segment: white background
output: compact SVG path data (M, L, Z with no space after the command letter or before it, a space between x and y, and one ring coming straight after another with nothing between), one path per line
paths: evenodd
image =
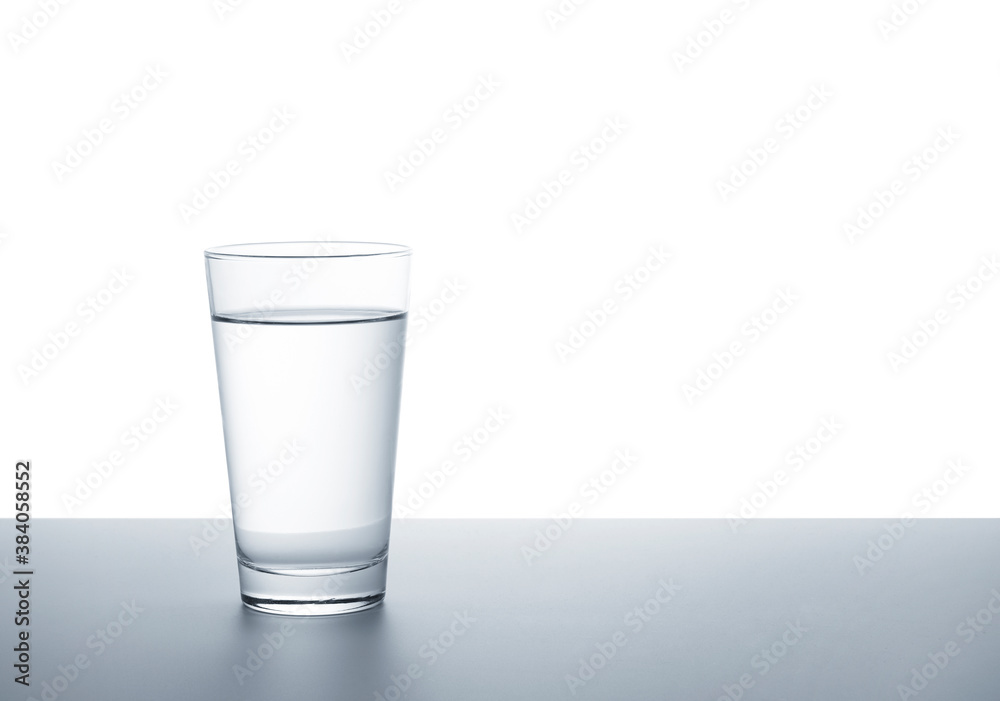
M997 240L999 5L983 1L926 3L890 33L891 2L587 2L559 23L546 16L558 1L483 3L437 0L407 2L349 62L343 49L388 2L246 2L223 14L210 0L162 3L96 0L63 4L51 19L29 0L7 0L0 15L0 270L5 318L0 365L2 465L31 458L36 516L207 517L222 513L228 494L202 255L207 246L260 240L344 239L402 242L415 248L411 298L414 315L452 280L467 288L414 341L407 356L396 483L397 505L499 406L512 418L414 513L416 517L548 517L578 503L592 517L724 517L782 468L791 478L756 513L765 516L997 516L999 280L987 281L960 310L946 296L982 268L981 257L1000 252ZM843 229L895 179L906 191L854 241ZM205 209L186 222L180 210L231 159L242 169ZM394 190L385 176L437 127L447 139ZM692 403L682 390L735 340L746 350ZM890 355L942 307L950 319L905 365L893 364ZM798 299L754 344L740 329L772 303L778 291L790 290ZM717 185L771 137L778 147L735 193L723 198ZM796 473L785 459L830 417L844 427ZM573 182L526 228L511 221L565 168ZM645 262L651 245L669 250L670 260L625 301L615 287ZM639 458L595 501L579 491L625 448ZM151 414L159 397L179 407L135 452L120 437ZM561 357L558 348L609 297L617 310L573 355ZM63 500L115 449L126 461L73 509ZM241 145L284 107L292 123L249 163ZM36 376L18 372L70 321L82 329ZM61 180L54 166L106 117L113 129ZM89 322L77 310L123 268L133 281ZM906 171L941 129L958 134L916 182ZM580 149L599 137L609 118L626 127L583 171ZM148 68L167 74L124 119L120 95L140 86ZM934 504L918 495L945 474L949 459L972 468L946 489ZM789 135L785 119L814 89L831 94ZM473 94L481 78L500 85L456 125L454 104ZM675 58L708 23L718 32L681 71ZM5 513L13 501L12 479L3 478L0 495ZM731 24L711 25L724 9Z

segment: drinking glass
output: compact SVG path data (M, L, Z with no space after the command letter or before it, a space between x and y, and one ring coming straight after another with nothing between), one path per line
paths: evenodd
M205 250L208 287L242 601L253 610L292 615L324 615L362 610L379 604L384 599L407 313L410 248L396 244L352 242L289 242L228 245Z

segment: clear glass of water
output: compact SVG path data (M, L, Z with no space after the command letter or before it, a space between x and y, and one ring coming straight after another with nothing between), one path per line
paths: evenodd
M410 248L394 244L349 242L291 242L230 245L205 250L208 286L242 601L255 610L294 615L324 615L362 610L379 604L384 599L407 313Z

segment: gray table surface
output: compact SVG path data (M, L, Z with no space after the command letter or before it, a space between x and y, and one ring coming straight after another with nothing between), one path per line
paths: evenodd
M2 606L0 698L60 700L297 699L633 699L778 701L807 699L997 701L1000 690L1000 520L919 520L895 539L886 529L893 521L845 520L753 520L736 535L720 520L578 520L528 564L524 551L551 522L512 520L406 520L393 523L387 601L371 611L338 617L292 618L255 613L240 605L231 524L223 523L217 538L196 555L190 538L200 537L208 522L185 520L37 520L32 523L31 688L13 683L16 601L12 520L5 519L3 532L12 534L10 548L0 546ZM859 574L859 560L880 537L886 549ZM900 686L922 687L911 697ZM931 678L922 684L913 669Z

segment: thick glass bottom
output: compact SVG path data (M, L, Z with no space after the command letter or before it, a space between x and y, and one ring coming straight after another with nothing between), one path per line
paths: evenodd
M323 616L359 612L376 606L384 600L386 583L387 558L383 557L374 563L355 568L344 568L317 570L264 570L242 560L238 561L242 602L248 607L259 612L295 616Z

